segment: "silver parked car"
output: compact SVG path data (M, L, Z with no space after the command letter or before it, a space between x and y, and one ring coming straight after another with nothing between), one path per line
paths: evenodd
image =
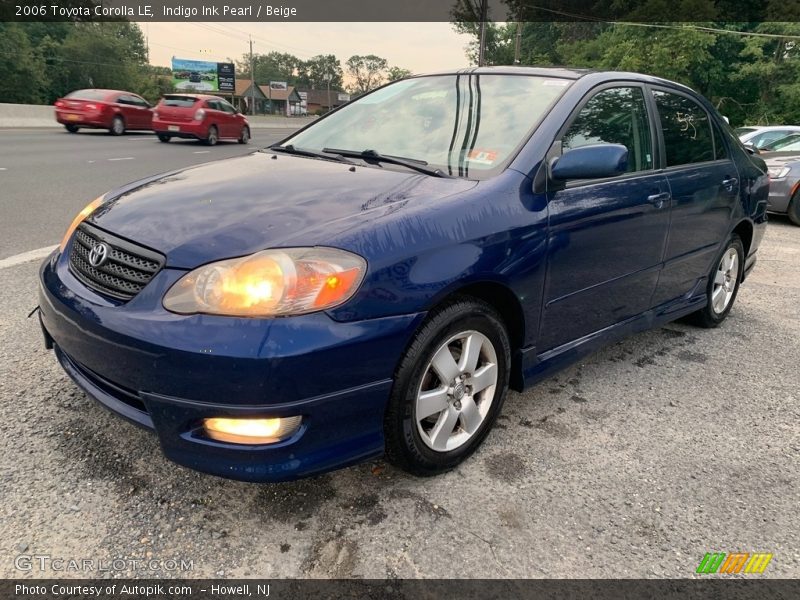
M770 177L770 184L768 202L768 212L787 214L790 220L796 225L800 226L800 142L796 142L777 152L762 153L761 156L767 164Z

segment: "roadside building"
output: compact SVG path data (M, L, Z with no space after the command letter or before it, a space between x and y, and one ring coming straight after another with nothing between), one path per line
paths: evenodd
M253 114L251 107L255 102L255 114L264 114L267 112L268 100L260 86L253 84L252 80L237 78L235 84L235 91L232 104L244 114Z
M306 95L306 110L309 115L321 114L346 103L350 100L350 96L342 91L333 89L329 90L321 90L309 89L307 90L302 90Z
M279 115L290 116L300 114L300 108L303 100L294 86L289 86L285 89L276 89L268 85L258 86L266 99L266 113Z

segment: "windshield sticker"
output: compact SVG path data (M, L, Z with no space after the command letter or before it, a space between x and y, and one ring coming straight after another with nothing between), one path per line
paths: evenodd
M467 159L472 162L481 164L492 165L497 159L497 151L480 149L473 149L468 155Z

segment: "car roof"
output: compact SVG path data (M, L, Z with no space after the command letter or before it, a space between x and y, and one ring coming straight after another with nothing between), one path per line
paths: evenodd
M593 80L594 83L610 82L620 80L635 81L657 85L663 85L680 89L684 91L696 94L694 90L682 84L662 78L640 73L622 71L600 70L559 66L553 67L507 66L484 66L442 71L420 75L419 77L430 75L448 75L467 74L522 75L559 78L577 80L584 78Z
M173 92L175 93L164 94L162 98L177 97L189 97L198 99L203 100L212 99L221 100L225 100L221 96L191 93Z
M754 133L756 131L761 132L766 131L781 130L800 131L800 126L790 125L777 125L773 126L749 126Z
M138 96L140 95L136 93L124 90L119 90L99 88L82 88L80 89L74 90L68 93L74 93L78 92L87 91L99 92L107 94L115 94L119 93L130 94Z

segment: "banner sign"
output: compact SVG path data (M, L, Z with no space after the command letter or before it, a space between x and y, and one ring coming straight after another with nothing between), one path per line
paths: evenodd
M173 84L176 90L202 92L222 92L233 93L235 89L235 69L233 63L221 63L177 58L173 57L172 63Z
M288 88L288 83L284 81L270 81L269 85L271 90L287 90Z

